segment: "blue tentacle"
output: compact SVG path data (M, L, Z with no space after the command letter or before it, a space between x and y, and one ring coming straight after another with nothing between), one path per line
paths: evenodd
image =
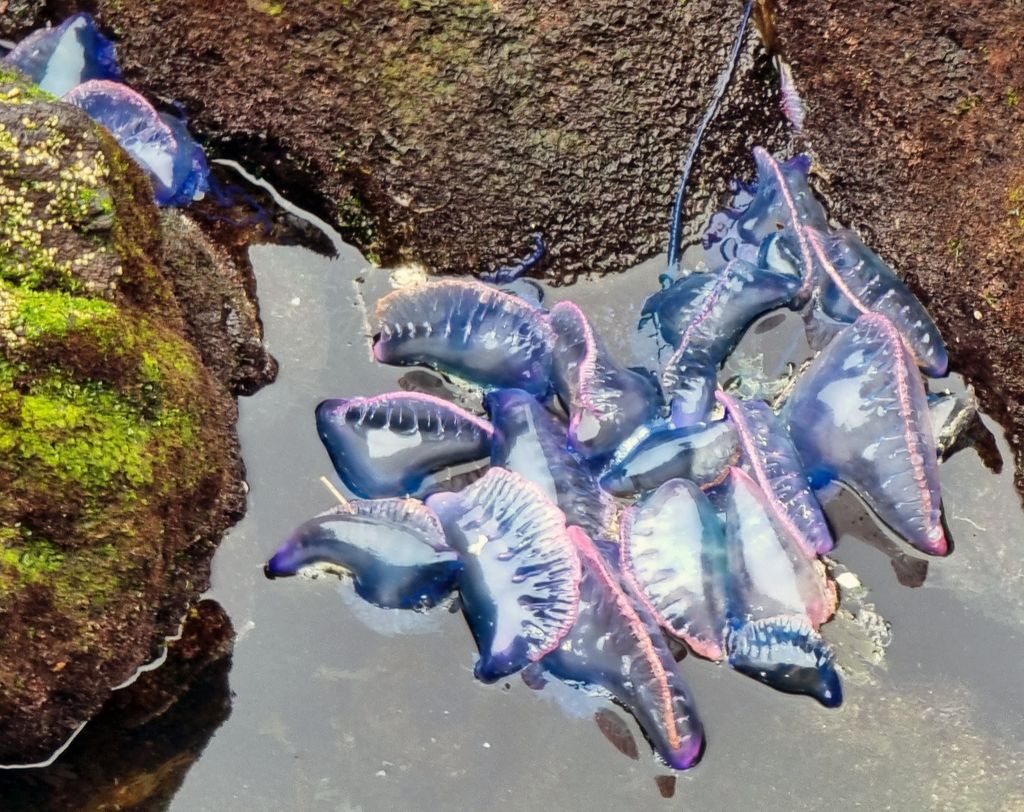
M753 7L753 0L747 1L729 57L723 70L719 76L714 93L702 119L696 129L683 165L682 172L673 207L668 250L668 272L673 275L677 274L681 256L680 243L683 207L687 185L699 147L705 131L714 117L725 93L734 71Z

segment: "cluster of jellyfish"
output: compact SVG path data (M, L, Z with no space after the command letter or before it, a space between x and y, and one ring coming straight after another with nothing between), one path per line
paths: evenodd
M689 769L702 755L705 733L669 642L789 693L810 695L829 708L842 703L842 686L834 652L821 632L837 607L837 588L823 559L835 542L821 505L841 482L895 534L929 556L947 554L938 477L940 447L931 416L943 424L958 406L927 391L926 376L945 376L948 361L942 337L924 308L880 257L849 230L834 228L808 186L809 160L803 155L784 163L756 147L757 181L735 185L731 203L713 217L700 243L643 303L641 324L656 332L667 352L658 369L627 367L611 354L585 313L570 300L546 309L515 286L464 279L436 279L393 291L378 302L374 357L383 364L427 366L482 391L483 415L434 396L407 391L324 401L316 410L316 427L342 483L356 497L300 526L265 567L272 577L320 566L348 574L362 599L392 610L427 610L456 596L480 654L474 674L487 683L521 672L530 682L547 677L610 698L633 714L658 755L671 767ZM802 313L814 357L777 397L744 399L719 385L721 368L753 321L779 307Z

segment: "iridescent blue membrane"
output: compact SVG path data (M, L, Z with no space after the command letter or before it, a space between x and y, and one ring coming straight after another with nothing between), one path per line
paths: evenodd
M853 324L863 313L874 312L887 317L899 331L913 354L916 363L927 375L939 377L946 374L948 367L948 353L937 327L923 306L883 260L866 246L855 232L842 229L828 234L808 229L807 236L817 268L812 306L808 311L810 337L815 348L820 349L846 324Z
M740 451L737 436L733 426L725 420L679 428L657 427L614 457L600 479L601 487L616 496L624 497L651 490L674 478L688 479L703 487L710 487L724 480L729 466L737 462Z
M490 456L493 428L486 421L444 400L420 393L393 392L368 398L333 399L324 401L315 409L318 433L341 479L352 492L364 498L403 496L417 493L430 476L450 467L484 459Z
M438 514L449 544L457 550L465 565L460 584L462 608L481 655L474 672L485 683L513 674L556 648L575 622L578 611L581 572L579 556L568 534L562 512L535 486L514 472L494 468L462 492L433 494L426 504Z
M560 302L551 309L549 319L555 338L553 350L553 378L555 391L570 413L569 442L573 449L589 459L605 459L641 425L654 418L660 410L661 400L657 387L650 377L624 367L612 357L582 311L573 302Z
M608 693L632 713L659 754L670 767L687 770L699 761L704 747L703 727L696 713L692 699L654 618L625 591L616 573L586 535L578 528L569 528L583 565L579 602L579 616L562 643L541 660L545 670L559 679L582 688L596 688Z
M795 616L805 618L815 630L831 617L836 607L836 590L819 559L809 556L795 540L777 530L770 512L767 497L753 480L739 468L731 468L729 478L723 485L722 507L725 517L728 579L726 583L728 614L733 621L745 622L775 616Z
M725 530L707 497L694 483L683 479L673 479L666 482L637 505L627 508L620 521L619 543L622 570L633 574L640 587L639 593L647 609L670 634L685 641L695 653L712 660L723 658L726 608L724 584L728 576Z
M532 396L523 390L509 389L489 393L485 398L485 405L496 431L491 454L491 464L518 473L535 485L564 512L567 523L582 526L589 536L604 536L612 521L614 512L612 501L600 487L589 467L568 448L567 427Z
M541 396L550 388L552 332L542 312L524 300L479 282L460 280L441 280L429 284L395 291L381 299L376 309L381 331L374 345L374 355L380 362L399 365L422 364L453 374L488 388L520 388Z
M92 80L76 86L64 96L64 101L82 109L94 120L108 129L118 142L147 173L153 186L156 202L162 206L184 206L208 188L208 169L201 149L192 139L183 123L169 116L159 114L142 96L123 84L104 80Z
M836 478L854 490L885 523L919 550L934 555L946 555L949 546L942 526L937 454L924 385L914 361L895 326L882 315L864 314L828 345L798 382L782 413L812 484L819 487Z
M383 608L402 609L429 608L447 597L456 585L462 566L458 555L446 546L442 527L433 512L419 502L403 499L354 501L308 521L293 532L265 566L268 577L290 576L307 567L323 567L340 570L351 577L357 594L366 601Z
M64 95L77 85L90 80L122 80L113 43L101 34L92 16L86 13L79 13L68 18L58 26L37 30L26 37L4 58L4 62L19 69L43 90L59 97Z
M742 260L733 260L713 274L691 274L649 297L643 308L643 318L653 318L664 339L676 349L662 371L661 383L666 396L671 398L673 422L679 427L707 421L714 399L718 369L737 344L750 323L761 314L789 303L797 294L801 286L800 278L757 267Z
M757 482L768 501L773 522L780 533L786 534L802 548L809 557L826 554L832 550L834 543L830 530L809 482L804 474L799 456L785 426L766 403L759 401L739 401L720 391L715 396L723 405L731 422L736 426L746 468Z

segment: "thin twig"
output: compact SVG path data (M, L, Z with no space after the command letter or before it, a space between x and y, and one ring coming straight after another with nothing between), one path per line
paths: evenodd
M328 480L326 476L321 476L320 481L324 486L337 500L342 507L347 511L352 512L352 507L350 503L336 487L333 483Z

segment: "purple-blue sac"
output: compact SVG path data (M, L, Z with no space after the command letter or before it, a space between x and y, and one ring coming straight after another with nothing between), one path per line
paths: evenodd
M832 535L816 497L802 469L802 464L786 427L766 403L759 401L740 401L719 390L716 395L736 429L745 462L768 502L773 522L779 530L799 545L810 558L830 552L834 545Z
M802 299L809 293L814 270L811 250L805 239L804 229L808 227L827 231L828 219L825 210L810 190L808 179L811 163L809 156L799 155L782 164L761 147L754 147L753 154L757 168L757 179L753 185L737 184L737 192L730 206L714 215L703 237L704 260L709 270L716 270L736 257L754 263L766 238L788 228L794 237L793 256L803 281L800 293Z
M654 618L628 595L616 574L581 528L571 527L570 532L583 565L583 577L580 585L578 618L562 643L540 661L546 672L568 684L607 692L634 716L660 756L669 766L682 770L691 768L700 760L704 747L704 733L688 688L679 674L677 666Z
M814 296L808 314L812 345L819 349L847 324L851 324L864 313L875 312L887 317L899 331L914 357L915 362L928 376L943 377L948 371L948 354L940 333L927 311L885 262L865 245L855 232L843 229L827 234L809 228L806 234L817 268Z
M595 476L587 465L568 448L567 426L524 390L508 389L488 393L485 397L485 405L495 430L491 454L491 464L518 473L535 485L565 513L567 523L581 526L590 535L603 536L614 519L614 503L600 487Z
M643 318L654 320L662 336L675 350L664 366L661 381L666 398L671 398L673 424L679 427L707 421L714 399L718 369L740 340L749 324L760 315L791 302L802 284L799 278L757 267L742 260L733 260L713 274L690 274L649 297L643 307Z
M489 683L514 673L555 649L575 622L579 605L581 569L579 556L567 532L564 515L536 486L514 472L493 468L479 480L458 493L443 492L428 497L426 504L437 514L444 528L448 544L459 553L464 567L459 586L463 611L481 654L474 671L478 679Z
M447 547L442 526L431 510L419 502L407 499L355 500L306 522L291 534L265 566L267 577L292 576L308 566L339 570L351 577L356 593L365 600L379 607L395 609L428 609L446 598L456 586L463 565L455 551Z
M200 149L184 128L157 112L144 97L125 85L105 80L92 80L77 86L64 96L64 101L80 108L94 120L109 130L116 140L146 172L152 182L156 202L162 206L183 206L188 204L207 187L206 164Z
M352 492L364 498L394 497L416 494L430 482L430 477L452 467L487 459L490 455L494 429L488 422L440 398L419 393L393 392L366 398L334 399L323 401L316 409L317 431L339 476Z
M837 604L837 592L820 560L808 558L803 550L773 527L766 498L755 482L739 468L733 468L720 496L725 517L727 562L724 590L729 630L726 636L726 650L731 667L786 693L806 693L831 708L843 699L834 665L834 653L816 630L833 615Z
M837 604L837 592L822 563L816 557L809 557L798 543L776 528L765 493L743 470L734 467L721 487L720 508L725 516L725 533L727 556L726 598L729 616L742 622L780 615L804 617L815 630L832 617Z
M806 107L798 92L791 68L777 53L773 58L773 62L779 73L780 85L780 94L781 108L784 115L796 132L801 132L806 118Z
M573 302L563 301L552 307L549 316L549 322L554 333L552 376L556 393L570 413L569 441L572 448L588 459L605 459L640 426L657 416L661 406L661 398L656 385L649 376L626 368L613 358L593 329L584 313Z
M397 365L427 365L488 388L520 388L536 395L544 395L550 387L552 332L543 313L524 300L479 282L447 279L392 292L379 301L376 311L381 330L373 349L375 358L383 363Z
M911 354L893 323L883 316L869 313L859 317L826 347L800 379L781 413L812 484L818 489L834 479L845 483L896 533L918 549L932 555L945 555L949 548L942 524L937 452L924 384Z
M614 496L625 497L655 489L669 480L679 478L691 480L703 488L711 487L723 481L730 465L736 463L740 452L735 428L725 420L678 428L661 426L644 433L637 441L624 446L611 461L599 479L602 487Z
M694 483L683 479L673 479L666 482L642 501L626 509L620 521L619 545L622 571L631 573L636 580L641 601L669 634L682 640L698 655L715 661L723 659L726 624L726 609L723 585L728 575L724 527L708 499Z
M79 13L68 18L58 26L35 31L22 40L4 59L7 64L17 68L45 91L59 97L63 96L78 85L91 80L121 80L114 44L101 34L92 16L86 13Z

